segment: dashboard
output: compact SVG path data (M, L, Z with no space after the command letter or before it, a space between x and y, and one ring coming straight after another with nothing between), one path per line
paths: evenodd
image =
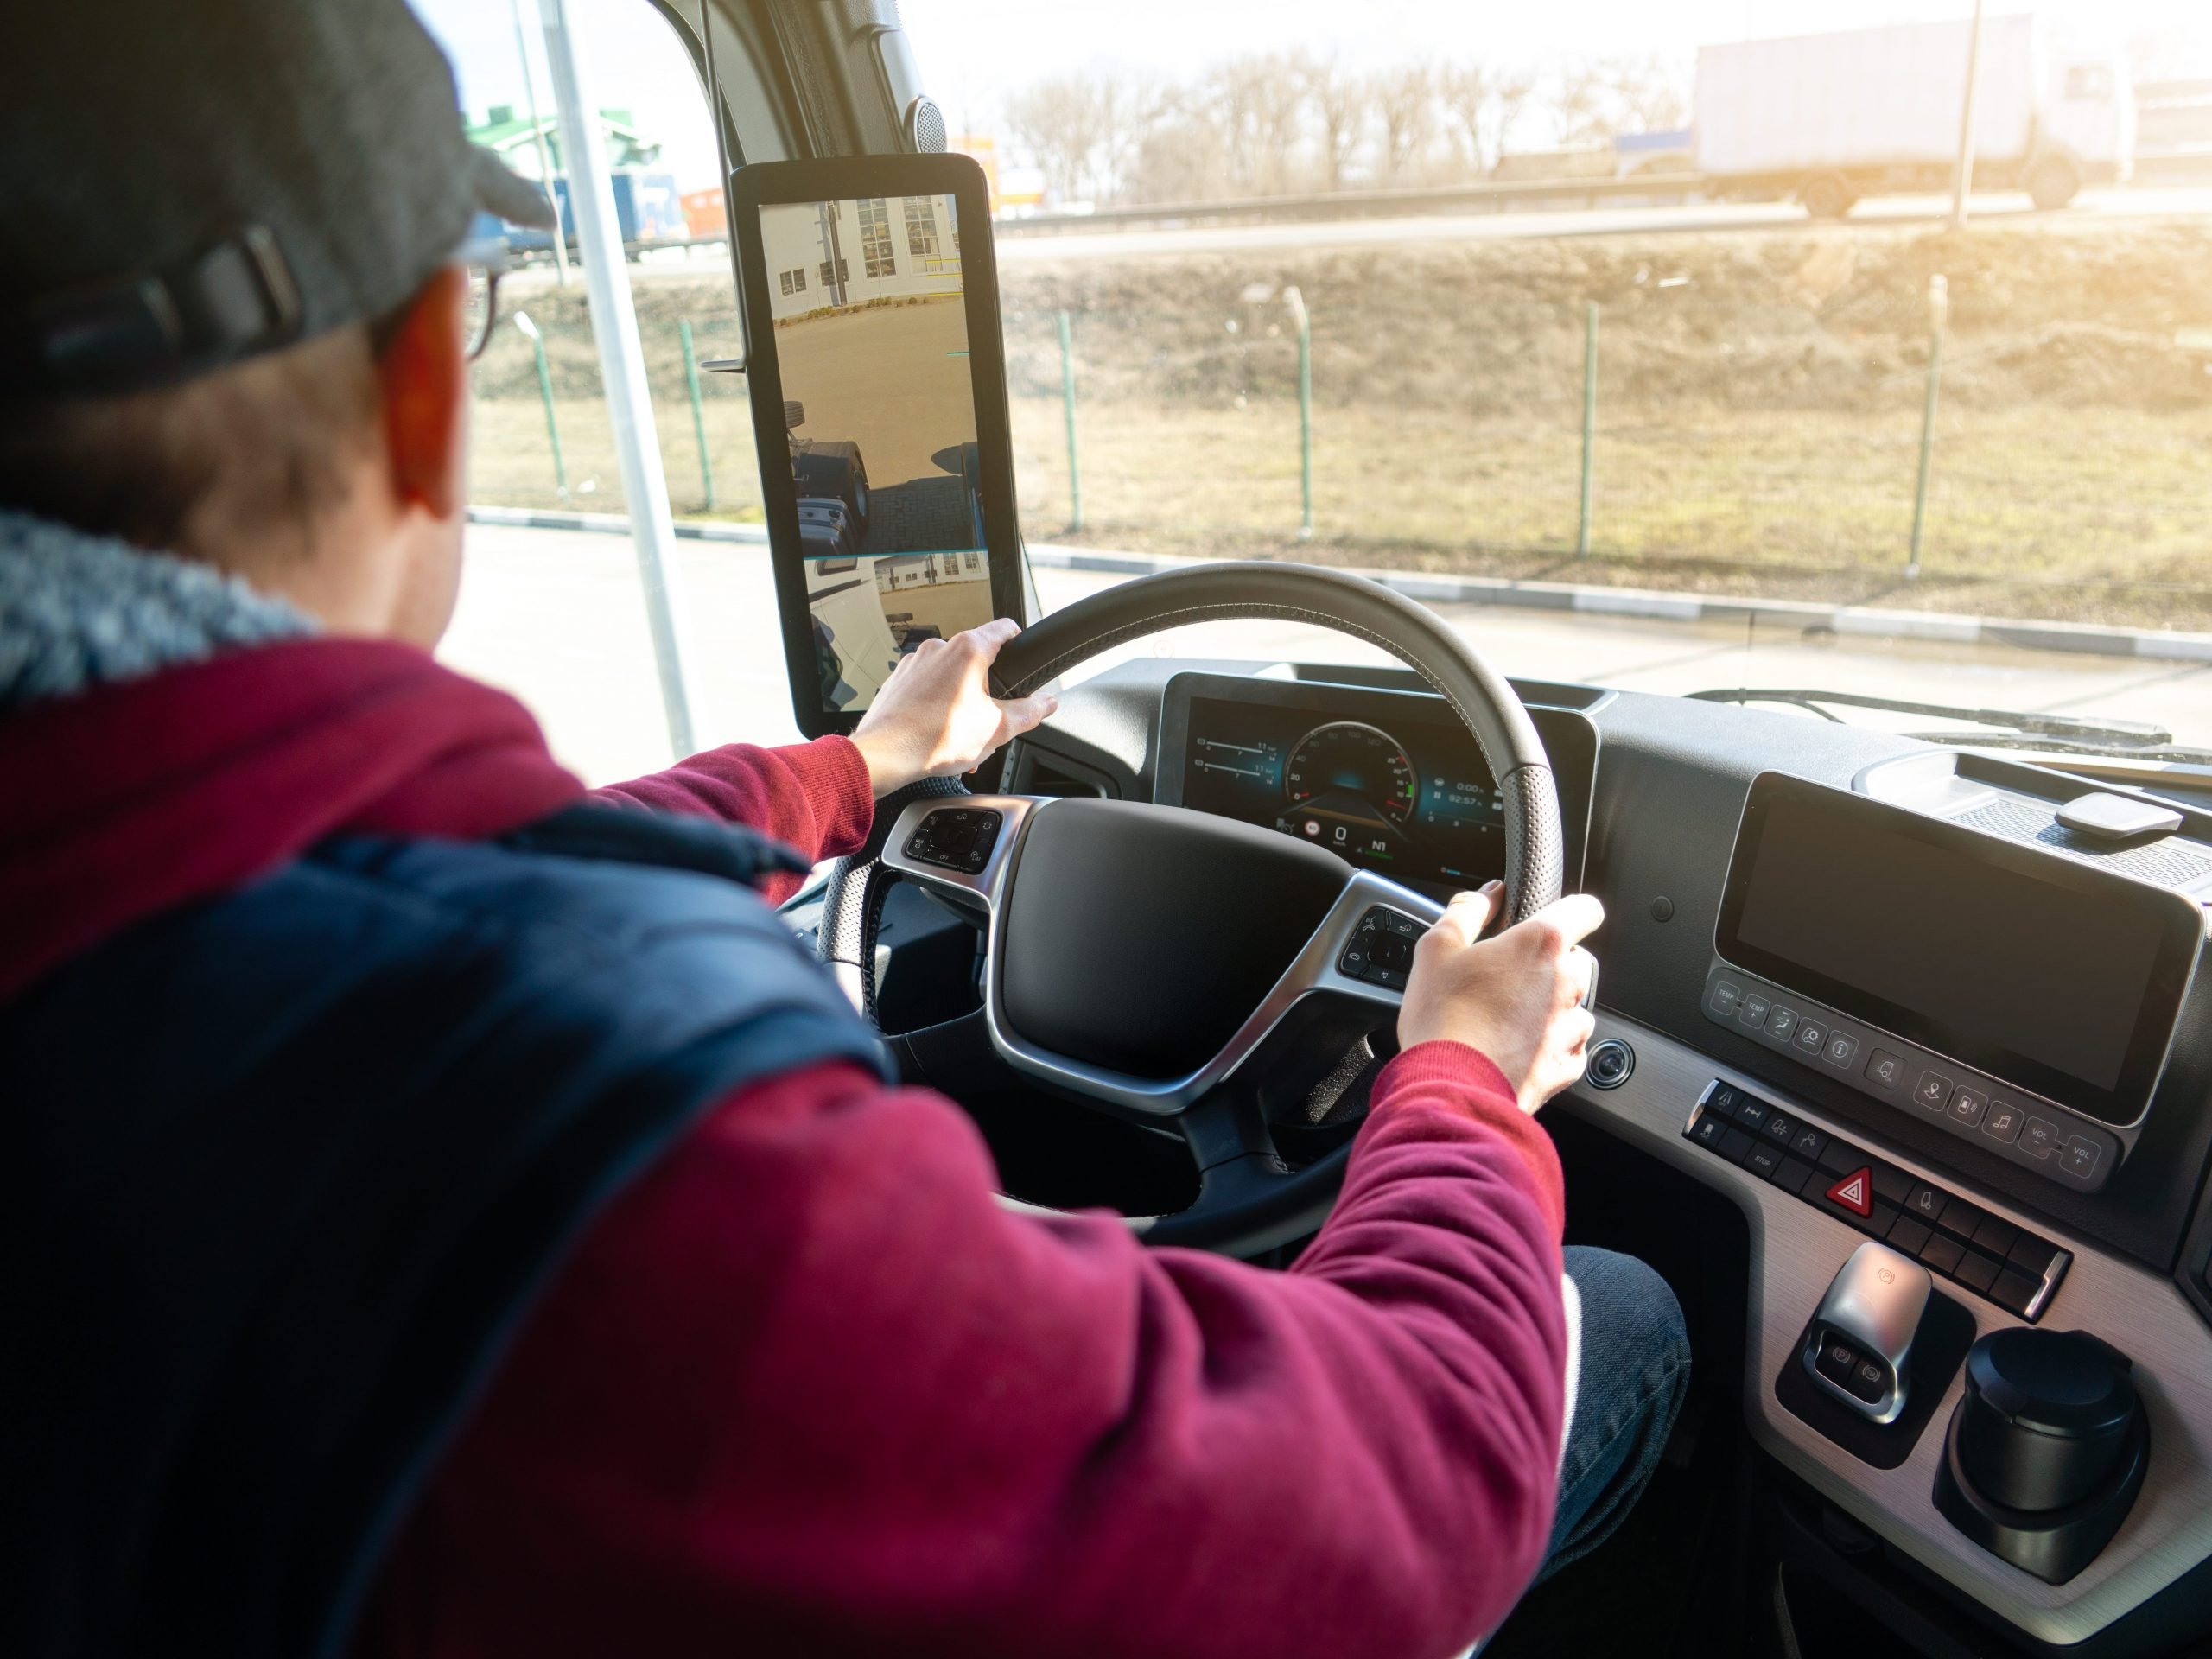
M1721 704L1580 687L1516 683L1552 756L1568 842L1567 880L1605 901L1598 1038L1631 1057L1603 1084L1590 1079L1550 1107L1729 1203L1749 1224L1745 1251L1700 1269L1743 1280L1745 1422L1758 1447L1935 1582L1988 1611L2020 1641L2058 1649L2097 1641L2212 1584L2212 987L2197 973L2212 884L2212 813L2189 807L2174 835L2105 844L2069 834L2059 814L2094 785L2049 769L1871 730ZM1499 873L1503 841L1494 791L1473 742L1414 677L1397 671L1135 659L1070 690L1055 720L1009 757L1008 789L1102 793L1196 808L1317 842L1433 897ZM1792 1382L1822 1291L1870 1237L1926 1264L1959 1341L2016 1325L2088 1332L2131 1357L2149 1421L2149 1471L2124 1525L2078 1574L2052 1584L1999 1558L1937 1507L1948 1422L1966 1393L1962 1365L1929 1379L1921 1408L1884 1432L1847 1429Z
M1473 739L1434 696L1394 690L1314 685L1191 672L1170 679L1162 702L1159 800L1254 823L1328 848L1359 868L1372 869L1437 898L1480 885L1504 871L1503 814L1493 777ZM1583 713L1540 703L1529 709L1554 764L1568 855L1565 877L1570 887L1579 881L1598 747L1597 730Z

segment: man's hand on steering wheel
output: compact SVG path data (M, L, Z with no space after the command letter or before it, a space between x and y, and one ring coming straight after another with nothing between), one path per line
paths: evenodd
M1567 894L1491 938L1481 938L1503 904L1503 887L1493 880L1479 891L1456 894L1442 918L1418 943L1397 1026L1402 1046L1439 1038L1463 1042L1491 1058L1514 1088L1523 1111L1531 1113L1581 1077L1594 1019L1581 1004L1594 973L1594 959L1579 944L1604 921L1600 901L1587 894Z
M988 672L1001 649L1022 631L1018 622L1001 618L946 639L931 639L901 659L860 721L852 738L868 765L874 794L880 798L927 777L953 777L968 772L1007 741L1035 728L1056 710L1056 699L1046 693L1003 700L990 696Z

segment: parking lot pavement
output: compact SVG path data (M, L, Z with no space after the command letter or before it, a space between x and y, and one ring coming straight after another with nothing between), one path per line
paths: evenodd
M1440 610L1508 674L1668 693L1742 686L1854 690L1876 696L1996 709L2055 711L2160 722L2181 741L2212 747L2212 669L2122 658L1855 638L1472 606L1444 606ZM664 766L671 757L631 542L619 534L472 525L458 616L442 655L449 664L514 691L539 715L557 755L594 785ZM697 743L791 741L795 736L766 550L760 546L679 542L676 574ZM1139 654L1335 662L1388 661L1360 642L1290 624L1247 621L1180 629L1114 652L1091 669ZM1122 578L1049 569L1037 573L1042 599L1054 609ZM1868 717L1900 731L1940 724L1916 716Z

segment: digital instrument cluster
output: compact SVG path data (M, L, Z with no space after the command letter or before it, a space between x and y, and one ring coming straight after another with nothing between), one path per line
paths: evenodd
M1418 886L1454 889L1477 885L1502 874L1504 866L1503 811L1494 780L1474 741L1433 696L1316 684L1295 685L1180 675L1170 694L1171 721L1181 763L1173 774L1182 805L1266 826L1331 849L1353 863ZM1588 788L1588 762L1561 785L1570 844L1579 849ZM1580 715L1532 710L1567 722L1567 747L1586 753L1593 738Z

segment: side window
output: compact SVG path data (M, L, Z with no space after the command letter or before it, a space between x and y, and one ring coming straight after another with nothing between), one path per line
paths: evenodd
M865 275L870 278L889 277L897 275L887 207L885 198L865 199L859 204Z
M2064 96L2069 101L2109 102L2113 96L2113 79L2110 68L2101 64L2082 64L2069 67L2065 78Z

